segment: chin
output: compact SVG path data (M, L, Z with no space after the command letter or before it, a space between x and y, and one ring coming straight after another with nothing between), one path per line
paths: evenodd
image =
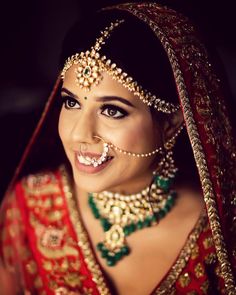
M107 177L99 177L95 175L91 176L92 175L80 175L82 174L75 172L77 171L73 171L73 175L75 183L76 186L80 189L86 192L89 192L98 193L108 189L108 186L110 183L110 179L106 180Z

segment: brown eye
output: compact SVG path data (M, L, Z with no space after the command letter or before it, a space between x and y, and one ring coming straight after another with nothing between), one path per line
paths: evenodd
M80 105L78 101L76 99L66 96L68 97L63 97L63 103L65 108L68 109L80 109Z
M103 105L102 108L102 114L110 118L115 119L121 119L127 116L129 114L126 111L121 108L114 105Z
M112 117L116 115L117 111L113 109L110 109L106 112L110 115L108 116L112 116Z

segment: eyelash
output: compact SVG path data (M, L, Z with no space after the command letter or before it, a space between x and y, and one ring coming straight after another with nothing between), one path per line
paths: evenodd
M109 104L103 104L101 107L101 113L108 118L118 120L123 118L129 115L128 112L121 108L115 105ZM67 110L77 109L81 109L81 106L79 102L75 99L69 96L62 96L62 103ZM111 111L111 110L117 112L115 113L119 112L121 114L117 117L109 115L109 113L105 114L105 112L106 110ZM74 104L71 106L67 104L72 103ZM78 107L76 107L74 106L78 105Z
M80 109L81 107L79 102L75 99L69 96L62 96L62 102L65 108L69 110L72 109ZM68 106L68 103L72 103L73 102L75 107L76 103L77 104L80 106L75 108L72 106Z

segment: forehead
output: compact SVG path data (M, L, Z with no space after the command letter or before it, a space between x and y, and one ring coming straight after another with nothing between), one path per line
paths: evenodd
M63 83L62 87L67 89L71 92L75 94L79 97L92 96L96 97L107 96L118 96L126 99L137 105L144 106L146 107L144 103L135 95L120 83L112 78L107 72L102 72L102 75L101 80L98 85L92 85L90 91L86 91L85 89L81 89L77 83L76 80L76 65L73 65L66 73Z

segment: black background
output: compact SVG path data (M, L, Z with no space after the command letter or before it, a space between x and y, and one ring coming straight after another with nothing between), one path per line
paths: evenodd
M0 54L0 153L0 195L2 195L24 148L37 122L41 111L53 85L59 71L58 62L61 44L66 32L76 19L82 16L90 17L91 12L105 6L127 1L111 1L41 0L30 0L10 1L1 5L0 32L1 39ZM236 17L232 3L228 1L186 0L169 0L167 1L155 1L159 3L164 3L184 13L193 20L215 48L221 57L230 86L232 97L236 98L236 46L235 41Z

